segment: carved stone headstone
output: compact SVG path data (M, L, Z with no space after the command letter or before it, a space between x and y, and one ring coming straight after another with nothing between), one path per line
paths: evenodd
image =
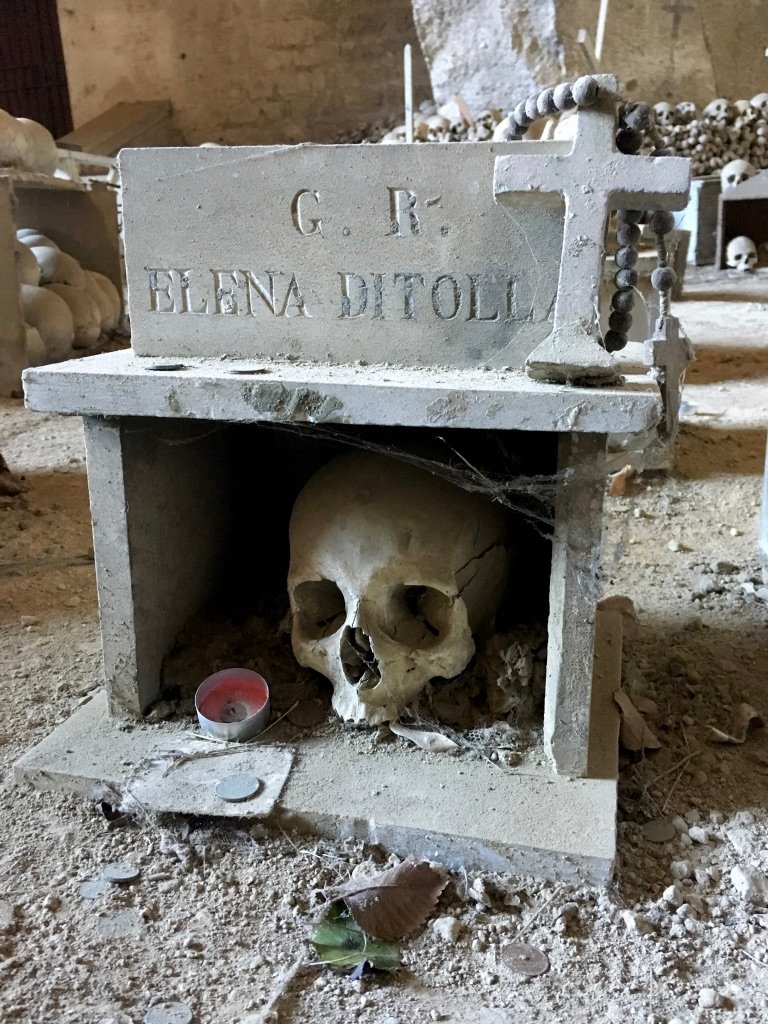
M563 208L537 206L522 194L502 211L494 202L492 183L495 157L515 152L513 144L444 147L324 146L139 150L122 153L126 250L133 348L138 355L255 357L281 355L320 363L385 362L407 365L522 367L527 355L547 336L558 280L563 228Z

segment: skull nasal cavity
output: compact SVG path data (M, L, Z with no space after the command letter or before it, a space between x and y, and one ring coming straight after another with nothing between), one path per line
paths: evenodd
M384 632L393 640L413 648L429 648L443 639L449 628L453 599L432 587L416 585L400 585L391 592L385 611L385 617L383 625Z
M309 639L319 639L330 636L336 632L344 622L346 617L345 599L337 584L329 580L301 582L294 590L295 613L301 632Z

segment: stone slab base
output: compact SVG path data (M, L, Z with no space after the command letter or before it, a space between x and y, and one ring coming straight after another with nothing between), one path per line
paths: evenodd
M621 651L621 622L619 614L600 612L598 622L590 732L593 739L590 761L590 778L576 779L555 775L541 753L510 769L474 758L428 753L400 743L374 747L363 756L356 747L326 736L311 736L294 744L294 763L278 802L266 818L260 806L225 805L221 815L263 819L266 823L332 838L358 837L404 855L433 859L455 869L508 872L605 886L611 878L615 853L618 721L611 695L620 683ZM14 768L18 784L93 797L103 795L105 786L130 795L132 781L159 747L174 739L189 744L189 733L172 722L120 731L108 716L105 695L99 694L20 760ZM237 771L259 772L267 747L233 747ZM206 763L207 776L224 777L232 773L225 755ZM173 811L165 789L158 792L157 811ZM189 791L180 792L178 811L191 812ZM153 797L145 784L141 796L142 805L152 810ZM208 802L198 813L212 813Z

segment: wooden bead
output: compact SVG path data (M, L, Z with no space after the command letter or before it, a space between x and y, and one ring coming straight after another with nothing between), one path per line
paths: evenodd
M620 246L631 245L636 245L641 236L641 230L638 225L630 223L620 223L616 232L617 241Z
M653 288L659 291L668 291L674 286L677 280L675 271L670 267L658 267L652 272L651 279L651 283Z
M606 334L603 340L603 347L609 352L619 351L626 346L628 339L625 333L613 330L609 330Z
M548 116L554 114L558 109L554 100L554 88L547 88L538 94L537 101L537 112L539 116Z
M625 154L633 154L638 152L642 145L643 141L643 136L641 132L628 128L623 128L618 131L616 138L616 145L618 150Z
M652 107L648 104L644 103L631 103L626 106L624 114L624 122L628 128L641 132L645 132L649 130L655 122L655 114Z
M632 324L632 315L628 312L613 311L610 315L609 320L609 326L611 330L622 333L627 333Z
M517 124L524 128L526 128L532 123L533 119L528 117L526 110L526 101L520 101L516 106L513 113L514 119Z
M554 101L556 106L559 111L564 111L572 109L576 106L576 102L573 96L571 83L563 83L555 87L553 95Z
M614 277L614 285L621 291L634 288L637 284L640 276L636 270L627 268L618 271Z
M586 107L593 105L597 98L598 94L598 85L595 79L590 76L582 76L573 83L572 90L573 97L576 102L577 106Z
M675 226L674 215L669 211L659 210L653 212L650 217L648 223L651 230L656 234L668 234Z
M628 269L633 267L637 261L638 257L637 250L630 246L625 246L618 249L615 255L615 263L618 269Z
M633 289L626 289L615 292L612 298L612 307L619 312L629 312L634 306L635 298Z

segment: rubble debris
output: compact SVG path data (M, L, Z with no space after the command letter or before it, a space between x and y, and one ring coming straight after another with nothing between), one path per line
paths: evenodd
M392 733L411 742L421 749L435 753L449 753L456 754L460 752L461 748L457 743L442 733L435 731L418 729L404 724L398 721L392 721L389 726Z
M400 966L400 948L396 943L372 938L361 928L348 912L337 906L333 906L327 915L315 928L311 940L322 961L336 969L340 969L368 964L374 969L391 972L397 971Z
M621 690L616 690L613 695L614 700L620 710L620 744L624 750L634 754L643 754L647 751L653 751L661 748L661 744L645 722L626 693Z

